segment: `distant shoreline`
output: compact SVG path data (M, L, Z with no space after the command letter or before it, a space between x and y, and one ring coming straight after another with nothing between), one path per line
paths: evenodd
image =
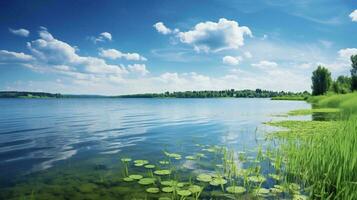
M273 100L305 100L311 95L307 92L296 92L298 93L280 91L280 92L264 90L257 89L255 90L238 90L230 89L232 90L207 91L209 90L201 91L192 91L176 92L154 93L137 94L125 95L115 95L111 96L99 95L80 95L66 94L54 93L38 92L16 91L0 91L0 98L7 98L30 99L37 99L60 98L198 98L202 99L213 98L270 98Z

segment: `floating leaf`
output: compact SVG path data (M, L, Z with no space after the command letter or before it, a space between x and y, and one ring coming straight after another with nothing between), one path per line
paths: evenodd
M136 180L139 180L143 178L143 176L142 175L132 174L134 175L130 175L129 178Z
M226 181L225 179L221 177L217 177L217 178L212 179L212 181L210 181L210 185L216 186L221 185L223 185L227 183L227 179Z
M126 177L122 179L126 182L130 182L135 180L134 179L129 177Z
M186 156L185 158L188 160L194 160L197 159L193 156Z
M191 191L187 190L178 190L177 193L178 195L183 196L190 196L191 195Z
M259 189L255 189L254 192L255 194L259 196L263 196L269 194L270 190L269 192L269 189L263 188L257 188Z
M149 163L147 160L135 160L134 163L135 166L141 166L145 165Z
M281 176L280 176L276 174L269 174L267 175L273 179L277 180L281 180Z
M307 200L308 199L307 196L298 194L294 194L296 195L293 195L293 200Z
M167 175L171 174L171 171L169 170L158 170L154 171L154 174L162 176L160 175Z
M163 192L170 193L174 191L174 188L172 187L163 187L162 190Z
M252 182L259 183L261 183L265 181L266 179L264 176L260 175L256 176L252 176L248 177L248 180Z
M197 185L192 185L190 186L189 186L188 190L189 190L193 193L198 193L202 191L202 187Z
M156 180L155 178L144 178L140 179L138 183L142 185L147 185L154 184Z
M144 167L148 169L152 169L155 168L155 165L145 165Z
M160 191L160 189L158 188L148 188L147 187L146 192L151 193L159 193Z
M171 198L167 197L161 197L157 200L173 200Z
M227 192L235 194L240 194L245 192L247 190L243 187L239 186L231 186L226 188Z
M203 182L210 182L212 180L212 176L208 174L200 174L197 176L197 180Z

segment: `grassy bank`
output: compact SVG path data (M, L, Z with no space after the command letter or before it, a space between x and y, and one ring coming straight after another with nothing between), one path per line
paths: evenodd
M275 96L277 97L272 97L271 100L289 100L300 101L304 101L308 99L308 96Z
M297 115L312 114L316 109L327 113L340 110L344 117L336 121L292 121L270 122L271 125L287 128L287 130L277 132L273 135L285 141L281 147L281 151L286 160L286 172L292 177L301 180L307 184L308 191L313 199L346 199L348 200L357 199L357 93L353 93L342 95L334 95L311 97L308 101L312 103L315 109L308 111L297 111L289 113L291 115Z

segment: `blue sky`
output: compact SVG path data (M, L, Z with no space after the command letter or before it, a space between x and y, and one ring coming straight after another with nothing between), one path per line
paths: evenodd
M349 56L357 53L357 3L352 0L243 0L224 0L171 1L167 0L135 1L19 1L0 1L0 90L18 90L84 94L121 94L169 91L235 89L261 89L299 91L310 90L310 74L319 63L330 69L335 77L339 75L348 75L350 66Z

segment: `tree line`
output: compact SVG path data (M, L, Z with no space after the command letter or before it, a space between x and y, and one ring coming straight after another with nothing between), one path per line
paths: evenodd
M314 72L313 70L312 79L312 95L323 95L330 91L335 93L342 94L348 93L350 92L357 91L357 55L352 55L350 59L351 59L351 65L352 69L350 70L351 74L351 77L347 76L339 76L336 80L332 80L331 76L331 72L326 68L320 65Z
M279 91L281 92L258 89L254 90L245 89L247 90L237 90L231 89L229 90L223 90L215 91L211 90L199 91L193 91L175 92L153 93L140 94L126 95L116 96L123 98L219 98L224 97L247 98L268 98L282 96L304 96L309 95L308 91L295 93L293 92L289 92Z

